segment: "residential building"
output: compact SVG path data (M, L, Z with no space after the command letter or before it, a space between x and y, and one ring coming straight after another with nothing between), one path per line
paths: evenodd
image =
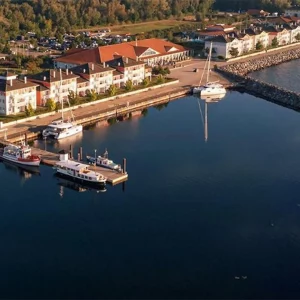
M36 109L36 89L38 85L27 80L26 75L22 80L17 78L17 75L6 71L0 75L0 115L8 115L17 114L25 111L26 106L31 105L33 109Z
M249 9L246 13L251 16L254 17L265 17L269 15L270 13L260 9Z
M46 101L50 98L57 102L60 102L68 99L69 91L73 91L76 92L77 88L77 79L79 76L74 74L67 69L64 71L57 70L53 69L55 70L50 70L39 73L35 75L30 76L29 80L32 82L41 86L37 91L37 105L45 105Z
M98 93L104 93L113 83L113 71L115 70L104 63L103 65L92 63L87 63L75 67L71 69L70 68L70 72L80 77L82 79L77 78L77 87L74 91L81 95L85 95L88 90L93 90Z
M284 15L287 16L296 17L300 17L300 6L292 6L292 7L285 9Z

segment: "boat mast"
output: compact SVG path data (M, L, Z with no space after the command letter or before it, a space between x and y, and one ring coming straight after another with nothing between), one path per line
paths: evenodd
M207 110L208 110L207 106L207 102L205 100L205 123L204 130L205 142L207 142L208 138L208 121Z
M59 98L61 98L62 84L62 71L60 68L60 85ZM63 99L62 97L61 102L62 107L61 110L62 116L62 120L64 120L63 109Z
M209 81L210 65L212 52L212 43L211 41L210 46L209 52L208 57L209 55L208 62L207 77L207 84Z

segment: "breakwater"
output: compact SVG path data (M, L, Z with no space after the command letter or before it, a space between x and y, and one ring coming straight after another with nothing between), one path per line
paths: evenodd
M257 71L292 60L300 59L300 48L297 49L287 50L277 54L268 55L255 59L243 62L238 62L219 67L215 66L215 71L218 72L230 80L236 82L236 85L240 90L286 107L299 111L300 111L300 93L295 92L281 87L255 79L247 74Z

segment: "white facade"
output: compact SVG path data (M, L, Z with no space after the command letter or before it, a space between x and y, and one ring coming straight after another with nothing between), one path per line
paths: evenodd
M11 75L6 77L0 76L0 80L4 80L7 86L5 90L0 91L0 115L10 115L17 114L21 112L24 112L26 107L30 104L34 110L36 107L36 89L37 85L27 82L27 78L25 76L24 81L18 80L16 75Z
M284 16L289 16L300 17L300 7L296 8L297 7L293 7L286 9L284 14L286 15Z
M290 43L298 42L296 38L297 35L300 34L300 26L297 26L297 27L291 30L290 33Z
M255 41L254 39L255 46L256 48L256 45L259 41L263 46L263 48L266 48L269 44L269 34L267 32L263 31L259 34L255 35Z

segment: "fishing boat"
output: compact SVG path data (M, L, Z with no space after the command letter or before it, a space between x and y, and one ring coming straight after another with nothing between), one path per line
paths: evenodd
M19 165L34 166L39 166L41 161L41 157L36 155L32 155L30 146L24 142L22 142L20 146L12 144L7 145L4 149L1 149L0 153L0 157L1 159L15 163Z
M60 160L55 164L54 168L56 172L63 176L66 176L80 182L83 182L95 184L105 184L107 179L107 178L100 173L90 169L90 165L84 164L76 161L70 160L68 158L68 153L64 153L60 154Z
M61 119L53 121L42 131L42 134L43 138L51 137L58 140L61 139L72 136L76 134L81 133L83 130L83 126L81 125L76 124L72 111L71 109L71 112L72 118L67 120L64 119L64 109L63 107L64 101L62 98L61 105L62 103L61 115ZM62 81L62 74L60 69L60 89L61 91Z
M113 162L112 160L108 159L108 151L106 150L102 156L97 156L96 158L91 156L86 156L87 161L90 163L95 164L95 160L96 161L96 165L113 170L119 171L121 170L121 166L120 165Z
M217 81L213 82L209 81L210 69L210 65L212 53L212 44L211 42L207 59L205 63L204 69L198 86L193 87L193 94L195 94L200 93L201 97L203 96L224 95L226 94L226 90L224 86ZM205 71L207 72L206 82L203 86L201 84ZM207 66L207 71L206 69Z

